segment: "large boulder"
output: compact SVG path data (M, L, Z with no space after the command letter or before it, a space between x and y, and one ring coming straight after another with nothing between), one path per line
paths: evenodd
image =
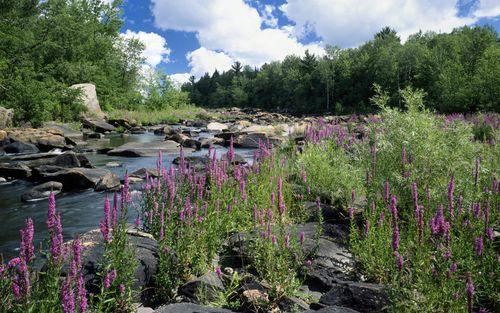
M52 191L54 194L58 194L62 191L63 185L59 182L50 181L34 187L27 192L25 193L21 196L21 200L26 202L28 201L32 201L46 199L47 199Z
M83 126L90 129L94 130L95 132L102 133L110 132L116 130L116 128L102 119L94 118L83 118L82 121Z
M106 169L98 168L67 168L53 167L53 171L49 170L39 173L42 179L61 182L63 185L65 190L81 190L91 188L95 189L96 191L111 190L119 188L120 184L119 178L113 173Z
M45 165L55 166L65 168L88 167L92 167L89 161L85 155L81 154L77 154L72 151L68 151L54 157L46 158L40 158L24 163L32 168L34 168Z
M115 148L107 152L108 155L115 156L134 157L153 156L157 156L160 151L167 154L176 154L180 152L179 144L170 140L159 142L149 142L145 143L141 142L130 142L123 145Z
M204 170L206 166L207 165L208 165L210 161L208 157L206 156L186 156L185 158L184 156L184 161L187 167L192 168L196 170ZM173 160L173 164L178 165L180 165L181 161L181 157L177 157Z
M141 292L140 297L141 302L146 303L151 300L153 289L153 279L157 272L158 260L158 256L157 252L158 246L156 241L151 235L132 229L127 229L127 239L135 254L137 261L137 267L135 271L134 289ZM84 248L82 253L84 277L86 282L87 287L90 292L98 292L100 278L98 277L101 267L104 248L101 232L98 229L87 232L81 236L81 241Z
M320 298L320 303L332 306L343 306L351 308L361 312L380 312L386 310L390 303L390 299L384 286L379 284L373 284L347 281L336 284L325 294Z
M256 133L241 134L235 138L234 143L235 147L248 148L259 148L259 142L263 144L267 144L268 143L274 146L279 145L284 142L283 138L275 136L271 136L266 133L260 132L254 132Z
M12 142L4 146L4 150L6 153L17 154L27 154L38 153L40 150L34 145L30 143L26 143L21 141L12 141Z
M87 110L87 112L94 116L97 116L103 119L105 115L101 108L97 96L96 89L95 85L88 83L83 83L81 84L77 84L70 86L70 88L77 89L81 91L81 99L84 105Z
M1 129L13 126L12 125L13 116L14 114L12 109L7 109L3 107L0 107L0 129Z

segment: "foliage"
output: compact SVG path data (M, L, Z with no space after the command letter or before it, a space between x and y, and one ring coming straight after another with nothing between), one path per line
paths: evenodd
M356 48L340 49L336 47L327 47L325 56L319 57L306 52L304 56L288 56L283 61L266 63L259 70L246 66L241 69L241 64L223 73L216 71L211 75L207 73L197 81L193 78L181 88L188 92L192 103L207 107L236 106L288 111L294 113L308 113L333 112L338 115L349 113L369 113L375 111L369 102L375 93L372 87L375 83L387 92L387 104L392 107L404 108L404 99L401 91L410 86L426 91L428 107L440 112L498 111L500 98L498 85L500 76L498 35L490 26L465 27L454 29L450 34L418 33L411 35L403 45L396 32L387 27L383 29L371 40Z
M498 115L473 117L467 120L459 116L442 117L431 113L423 107L423 92L407 89L402 95L407 107L406 111L381 105L382 112L379 118L371 117L360 139L344 142L356 128L344 124L345 132L337 131L343 122L338 121L309 130L306 136L308 143L301 158L310 162L303 168L308 181L314 181L314 176L345 171L367 173L363 185L355 189L356 197L367 199L363 211L357 219L351 210L351 249L362 267L363 274L369 279L389 285L393 302L392 311L418 312L423 307L430 311L476 311L483 307L494 311L500 297L497 284L499 271L494 241L494 231L499 227L497 215L500 200L497 174L499 153L495 140L498 135ZM473 125L488 125L492 130L492 141L474 140ZM332 179L319 180L320 188L328 189L332 181L340 185L349 172ZM328 146L343 150L350 158L338 158L338 151Z

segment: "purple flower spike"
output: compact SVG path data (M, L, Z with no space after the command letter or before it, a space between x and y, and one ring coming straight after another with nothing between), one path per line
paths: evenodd
M475 238L475 246L474 244L475 251L478 256L481 256L483 253L484 247L483 238L482 236Z
M466 285L467 303L467 307L468 313L472 313L473 303L473 297L475 293L475 290L473 282L470 273L467 274Z
M220 267L218 267L215 269L215 273L220 280L222 277L222 272Z

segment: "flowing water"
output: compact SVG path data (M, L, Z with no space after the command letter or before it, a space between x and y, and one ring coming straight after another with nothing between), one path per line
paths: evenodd
M23 227L26 218L30 217L34 220L35 234L35 244L39 246L46 237L47 231L45 223L48 204L48 200L43 200L25 203L20 200L22 194L35 185L26 181L18 180L13 182L0 185L0 255L7 259L16 255L19 244L19 230ZM83 191L62 193L56 196L57 209L61 216L63 234L66 240L90 230L98 228L98 224L103 215L103 205L107 192L95 192L90 189ZM141 168L156 168L157 157L130 158L109 156L104 154L86 153L87 157L95 167L106 167L107 162L119 162L122 167L107 168L122 178L127 170L130 173ZM127 137L113 136L106 139L106 145L113 147L132 141L147 142L162 141L164 136L156 136L151 133L136 135L131 135ZM235 149L237 153L250 160L253 154L253 149ZM163 164L168 167L178 154L163 155ZM136 208L131 208L128 216L131 222L136 216ZM206 155L209 150L204 149L192 153L189 155ZM225 148L216 146L219 155L227 152ZM200 137L210 137L208 133L200 133ZM134 193L132 197L137 198L138 193ZM139 185L133 186L140 190ZM112 193L107 195L112 199Z

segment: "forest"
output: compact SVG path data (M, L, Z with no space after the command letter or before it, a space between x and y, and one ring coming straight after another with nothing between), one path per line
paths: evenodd
M328 46L324 56L316 56L308 52L303 56L288 56L284 60L265 64L260 68L253 68L236 62L229 71L207 73L197 81L193 78L181 88L190 93L190 100L197 105L211 107L232 106L251 107L295 113L313 113L330 112L337 114L372 112L377 109L370 105L370 99L375 93L375 84L388 93L391 107L403 107L401 92L407 86L424 90L426 94L425 100L430 108L443 113L457 112L498 111L500 107L500 48L498 35L493 28L484 26L469 27L463 26L448 34L439 34L431 32L413 34L403 43L396 31L388 27L384 28L371 40L356 48L341 49L335 46Z
M145 45L136 39L126 39L119 35L123 22L121 1L115 1L111 4L106 4L100 0L81 1L77 0L49 0L41 2L37 0L21 0L19 1L0 1L0 106L15 109L15 121L31 122L35 127L48 120L75 121L84 107L78 102L78 92L68 87L74 84L85 82L93 83L96 87L100 103L104 110L140 108L145 107L157 109L164 105L173 105L179 102L187 103L187 95L178 92L162 71L143 73L144 60L141 55Z

